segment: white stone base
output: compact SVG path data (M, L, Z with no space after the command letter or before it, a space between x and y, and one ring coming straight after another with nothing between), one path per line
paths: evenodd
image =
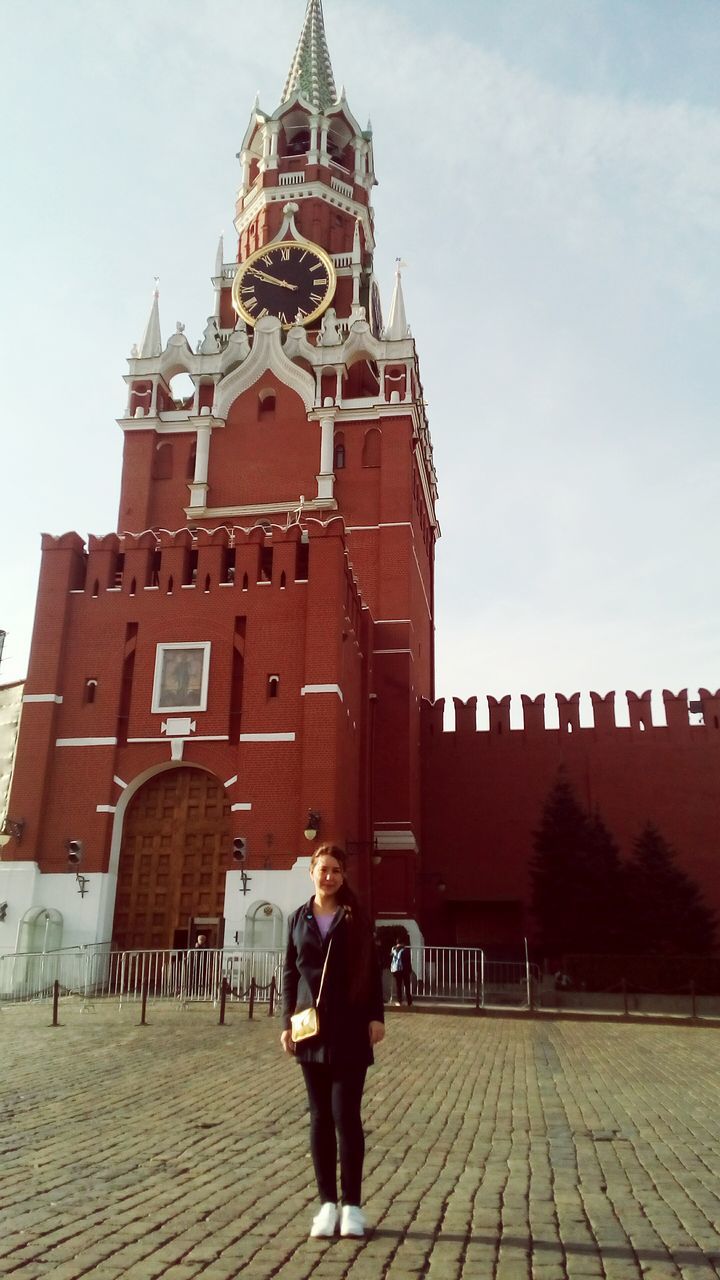
M74 871L42 874L35 862L1 862L0 867L0 900L8 902L6 919L0 923L0 954L17 951L23 918L33 908L53 909L60 913L62 920L62 937L56 946L69 947L109 941L115 893L115 877L91 872L85 879L85 896L80 895L80 883Z
M75 872L42 873L35 862L0 862L0 901L8 902L6 918L0 922L0 955L17 952L23 918L33 908L55 909L62 916L62 937L55 945L67 948L111 941L117 879L115 873L88 873L85 897L80 894L80 883ZM287 921L291 913L310 898L313 892L309 857L299 857L290 870L246 870L247 893L242 892L242 870L227 872L224 905L225 928L224 945L283 950L286 941ZM384 919L376 921L377 926L399 926L407 930L412 946L423 946L423 938L416 921L404 918Z

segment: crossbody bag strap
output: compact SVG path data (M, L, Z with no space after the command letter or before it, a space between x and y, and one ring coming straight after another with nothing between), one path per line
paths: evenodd
M321 977L321 981L316 1002L315 1001L316 1007L319 1005L321 998L330 952L332 945L332 937L331 939L326 954Z

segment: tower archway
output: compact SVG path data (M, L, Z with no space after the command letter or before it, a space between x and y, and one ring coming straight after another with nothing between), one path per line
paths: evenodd
M160 949L188 946L193 923L208 935L211 945L222 945L222 923L226 873L232 864L231 804L219 779L202 769L183 767L163 771L152 776L133 794L124 817L112 935L118 949Z

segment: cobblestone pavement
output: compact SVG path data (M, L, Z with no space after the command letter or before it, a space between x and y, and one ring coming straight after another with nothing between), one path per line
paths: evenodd
M60 1027L52 1030L48 1006L7 1007L0 1014L0 1276L156 1280L227 1280L238 1275L250 1280L415 1280L566 1280L697 1280L720 1275L720 1104L718 1084L719 1031L712 1029L476 1019L393 1011L366 1090L366 1208L372 1231L367 1241L307 1241L307 1231L315 1200L301 1075L278 1051L279 1022L234 1009L222 1029L212 1008L153 1008L143 1029L135 1007L99 1006L83 1014L75 1004L62 1006Z

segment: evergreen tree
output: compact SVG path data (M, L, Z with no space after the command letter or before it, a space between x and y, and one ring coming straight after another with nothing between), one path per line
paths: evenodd
M589 816L580 805L566 776L561 772L544 805L540 826L534 836L534 854L531 862L532 902L537 928L536 942L544 955L558 956L564 953L606 953L616 951L620 940L621 902L620 863L616 845L599 815Z
M648 823L634 843L633 855L624 870L625 904L630 936L629 950L636 954L653 955L694 955L713 951L717 919L704 902L700 890L690 876L676 865L676 852L653 825Z

